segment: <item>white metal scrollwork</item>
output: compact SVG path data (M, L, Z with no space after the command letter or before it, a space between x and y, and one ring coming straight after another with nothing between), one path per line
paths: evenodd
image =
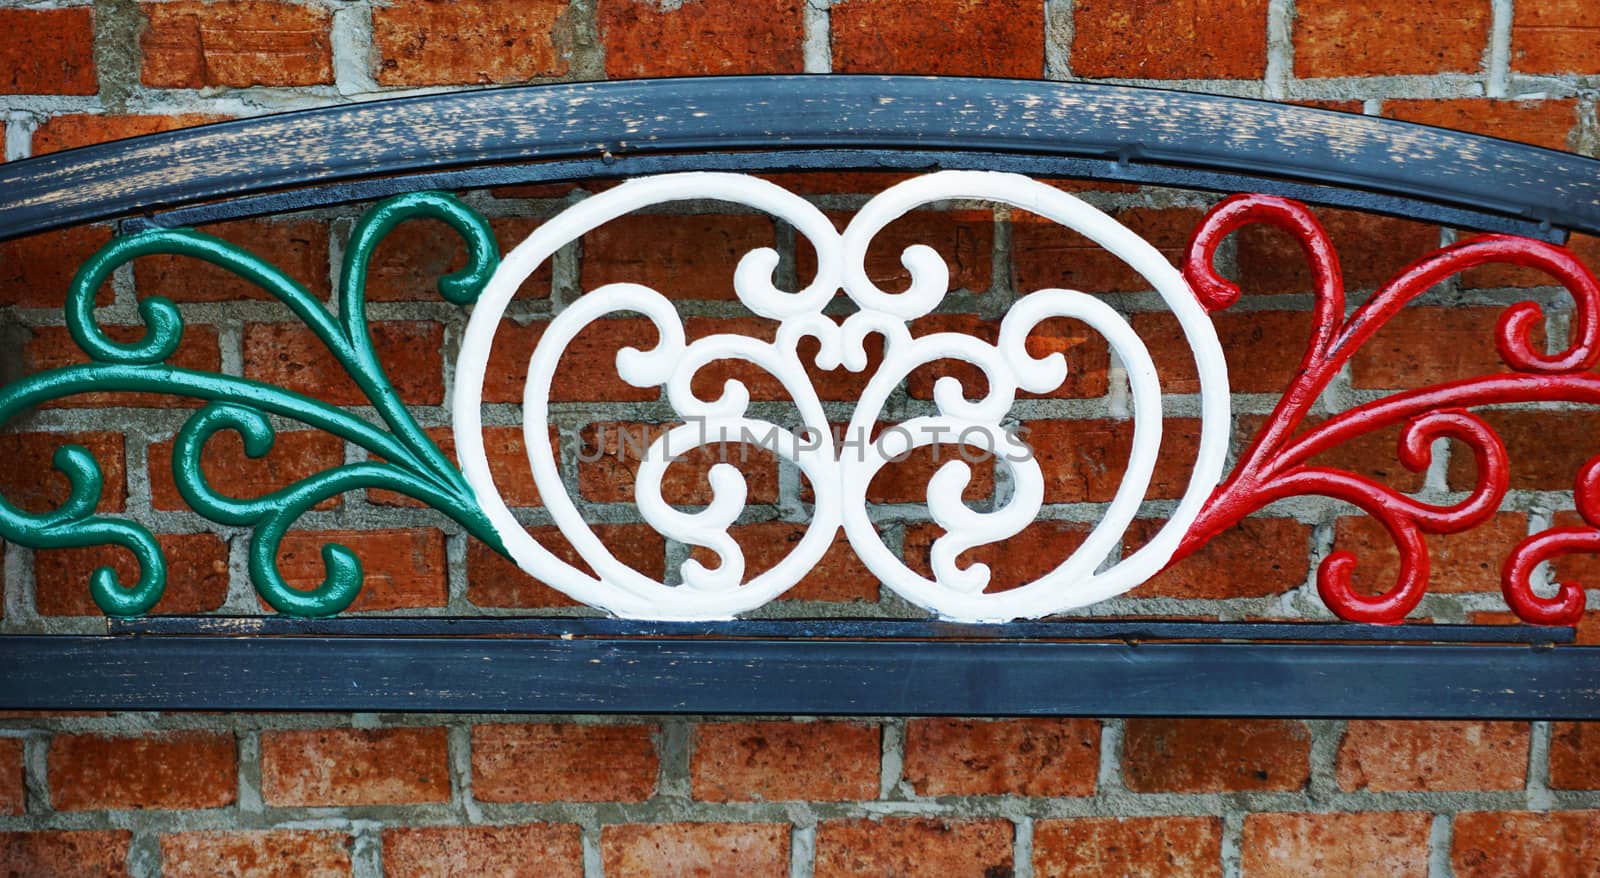
M688 173L636 179L578 203L544 224L508 254L472 313L459 356L452 402L456 443L463 471L511 556L530 574L583 602L629 617L672 619L726 618L760 606L794 585L818 562L841 526L855 552L883 583L908 599L947 618L985 622L1034 617L1086 605L1126 592L1163 568L1222 474L1229 424L1229 395L1224 359L1210 320L1179 273L1148 243L1088 203L1025 176L990 172L944 171L894 185L864 206L841 234L814 205L770 182L738 174ZM588 292L553 318L532 356L522 405L526 443L535 482L556 525L594 572L594 576L558 559L517 522L494 485L482 444L481 395L494 334L517 287L558 249L605 222L643 207L690 199L731 201L767 212L793 225L817 251L817 277L800 292L782 292L771 280L780 257L768 247L745 253L734 274L736 296L751 312L780 322L775 342L719 333L688 343L680 317L665 296L642 285L615 283ZM936 309L948 290L948 268L931 247L912 245L901 256L912 277L908 291L888 294L868 279L864 260L869 243L889 222L921 205L955 199L1001 202L1068 226L1120 258L1146 279L1176 314L1199 371L1202 423L1198 454L1187 490L1160 531L1142 549L1097 572L1136 514L1152 475L1162 436L1160 386L1148 350L1120 314L1088 294L1064 289L1033 290L1009 309L995 344L955 332L913 337L907 323ZM1035 326L1052 317L1072 317L1101 332L1126 368L1133 396L1134 434L1125 479L1086 541L1050 573L1021 587L986 594L990 571L983 565L958 566L961 551L1014 536L1035 520L1044 499L1044 475L1024 444L1002 426L1019 390L1048 393L1067 377L1062 354L1033 358L1023 344ZM651 350L623 349L617 357L618 374L635 387L663 387L676 413L696 423L669 430L650 445L636 477L636 503L643 519L669 538L713 551L718 567L684 561L681 586L655 581L621 562L603 545L568 495L547 436L550 385L563 350L585 325L616 312L638 312L653 322L661 339ZM700 444L738 441L751 435L777 437L772 450L799 467L816 496L807 532L780 563L745 582L745 559L728 531L746 504L746 483L736 467L722 462L710 469L712 501L694 512L675 508L662 499L661 482L669 462ZM948 532L932 545L932 579L914 572L886 545L868 517L867 486L881 466L914 447L953 439L994 454L1010 475L1014 491L1001 508L980 513L961 501L971 467L955 459L938 468L928 485L928 514ZM954 377L935 382L935 415L916 418L845 455L840 451L796 347L803 337L818 340L818 367L866 370L867 336L881 333L885 352L851 418L848 436L867 436L893 390L918 366L940 359L963 359L983 369L990 387L982 397L968 400ZM698 399L690 389L695 373L711 361L747 360L780 380L805 426L798 432L749 416L747 387L730 379L717 399ZM840 324L821 313L840 289L860 307Z

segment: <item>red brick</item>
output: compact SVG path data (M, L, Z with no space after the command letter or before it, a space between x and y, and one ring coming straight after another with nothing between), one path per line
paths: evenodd
M772 221L764 215L680 215L633 214L608 222L584 236L580 283L586 291L609 283L641 283L673 299L734 300L733 274L741 258L753 249L775 246ZM705 2L686 5L683 9L700 8Z
M440 876L475 876L479 878L519 878L536 862L539 875L551 878L581 878L583 871L580 827L572 824L529 824L509 826L464 826L388 829L383 832L384 874L389 878L436 878Z
M1073 73L1079 76L1160 79L1247 79L1263 77L1266 67L1266 0L1189 0L1179 3L1151 2L1147 0L1081 0L1075 5L1071 64Z
M605 52L606 76L616 78L680 75L710 75L798 73L804 69L803 44L803 0L705 0L668 7L646 0L600 0L596 8L597 27Z
M602 827L601 852L604 874L609 878L697 878L704 876L738 875L753 878L782 878L789 874L789 827L781 824L740 823L679 823L651 825L610 825Z
M1295 75L1299 77L1360 76L1478 72L1488 41L1491 13L1490 3L1480 0L1445 7L1440 3L1394 4L1371 0L1300 0L1297 6L1294 31Z
M1219 599L1272 596L1288 592L1304 583L1308 574L1312 527L1288 518L1249 518L1215 536L1195 553L1177 561L1131 593L1130 597L1165 597L1185 599ZM1123 556L1149 542L1166 521L1139 519L1130 526Z
M59 309L63 307L73 277L80 265L111 240L111 230L103 226L75 226L70 228L32 235L0 243L0 306ZM111 304L113 300L112 286L108 281L97 291L96 304L102 306ZM0 9L0 16L9 10Z
M858 558L840 530L834 537L822 557L798 583L782 595L780 599L837 602L860 601L871 602L879 599L879 582ZM770 569L787 556L805 535L808 525L786 522L762 522L731 527L730 533L743 551L746 567L745 582ZM701 547L693 547L691 556L710 567L715 560L713 553Z
M1554 789L1600 789L1600 722L1558 722L1552 724L1549 752L1549 786Z
M1521 513L1498 513L1482 525L1457 534L1425 535L1429 555L1430 571L1428 591L1433 593L1499 592L1501 587L1501 565L1512 549L1527 533L1526 517ZM1334 549L1354 552L1358 560L1354 578L1358 592L1374 594L1392 589L1398 575L1398 554L1392 538L1377 520L1362 516L1349 516L1336 519Z
M929 481L940 468L952 461L961 461L969 466L972 474L962 494L967 501L980 501L992 496L994 489L994 456L979 449L957 444L953 435L949 440L918 448L890 460L880 468L869 484L866 492L867 502L876 504L925 503ZM835 426L835 434L841 455L871 455L871 450L861 450L862 443L871 443L873 447L882 450L886 431L893 425L875 424L868 436L859 436L846 425ZM807 481L801 497L808 503L812 498L811 486Z
M0 738L0 815L20 815L26 812L26 790L24 776L24 741L20 738Z
M1346 210L1318 208L1314 212L1337 256L1346 290L1374 290L1411 263L1440 248L1440 231L1437 226L1416 221ZM1307 257L1298 241L1286 232L1269 225L1258 223L1244 227L1235 235L1239 286L1248 294L1312 293L1313 277Z
M87 449L97 463L102 476L102 489L96 510L103 513L123 511L126 495L124 436L114 432L80 433L0 433L0 494L9 503L29 513L41 513L58 509L68 496L71 486L66 476L53 466L53 458L57 450L69 444Z
M1252 312L1222 312L1211 315L1211 321L1223 348L1231 390L1236 393L1264 393L1281 394L1299 373L1304 353L1314 329L1312 316L1309 312L1256 311ZM1168 312L1136 313L1130 323L1149 349L1164 393L1198 393L1200 389L1193 349L1186 339L1176 318Z
M44 121L35 131L32 138L32 154L38 155L116 140L168 131L226 120L229 116L217 114L190 113L165 115L73 113L54 116Z
M1529 724L1512 722L1426 722L1354 720L1349 723L1337 756L1338 782L1343 790L1419 791L1515 790L1525 786L1529 744Z
M174 88L269 86L306 86L333 83L330 12L322 8L272 0L223 0L219 2L180 1L138 4L148 22L140 41L142 57L141 81L148 86Z
M1242 874L1251 878L1301 878L1308 875L1379 876L1386 878L1425 878L1428 874L1429 839L1431 814L1414 812L1373 812L1365 813L1326 813L1250 814L1245 817L1242 844Z
M1551 74L1568 73L1589 74L1600 73L1600 24L1596 21L1593 8L1586 0L1540 0L1521 4L1514 8L1511 35L1511 69L1520 73Z
M929 246L939 255L949 271L949 289L983 293L991 287L994 225L993 210L919 210L908 213L887 224L870 242L864 262L867 277L882 290L891 293L904 292L910 285L910 274L902 262L903 252L912 245ZM810 241L801 236L797 243L796 268L801 284L809 283L816 276L816 255ZM829 216L837 227L844 228L854 216L848 213L830 212Z
M278 555L278 567L287 583L294 588L309 591L319 586L327 573L321 554L324 545L337 544L351 550L362 563L363 586L348 611L371 611L444 606L448 601L447 570L444 533L434 529L398 529L366 531L290 531L282 541Z
M90 357L79 348L66 327L43 326L32 328L32 337L23 348L24 371L30 374L90 362ZM155 393L88 392L76 394L48 404L47 407L198 407L203 401L185 396ZM190 325L185 328L179 347L165 362L173 366L215 373L220 371L221 359L217 332L214 327ZM140 342L147 332L143 326L108 326L101 326L106 337L124 344Z
M219 609L226 598L228 589L228 545L214 534L164 534L156 536L168 565L165 592L152 611L158 613L187 614L210 612ZM89 546L85 547L35 550L35 602L39 613L48 616L99 615L100 611L91 598L88 586L94 570L109 565L114 569L119 583L137 582L138 571L131 552L112 546Z
M1388 321L1350 360L1352 387L1395 389L1413 388L1475 376L1509 371L1495 348L1495 326L1503 310L1498 308L1422 307L1404 309Z
M1600 434L1600 412L1588 411L1559 412L1547 411L1483 411L1477 413L1501 438L1506 447L1510 463L1510 489L1571 491L1579 468L1595 454L1593 437ZM1470 454L1453 453L1449 467L1449 484L1456 490L1467 490L1476 479L1476 464Z
M221 431L206 443L201 456L201 467L207 484L224 495L238 497L261 496L342 464L344 459L344 442L337 437L317 430L297 430L275 434L272 449L261 458L247 458L240 435L232 431ZM148 454L152 506L158 510L181 510L189 508L176 486L171 472L175 440L169 439L150 444ZM331 498L315 508L329 509L338 506L339 498Z
M124 830L102 831L0 832L0 873L19 878L116 878L130 875L126 864L131 833Z
M1052 318L1039 323L1026 339L1026 349L1030 355L1040 358L1059 353L1066 359L1067 376L1059 386L1043 393L1018 391L1018 399L1099 397L1108 390L1109 348L1105 338L1082 322L1060 318ZM907 392L915 399L932 399L937 380L947 376L956 378L968 397L987 391L988 381L979 366L955 359L946 359L913 369L906 380ZM940 333L954 333L972 336L991 344L998 340L1000 323L973 314L930 314L913 322L913 335L919 337ZM877 368L876 363L869 363L867 375ZM857 392L848 399L861 398Z
M402 804L449 801L450 795L447 734L444 728L388 728L384 729L327 729L268 731L261 734L262 797L269 806L337 806Z
M580 492L584 498L598 502L634 503L636 473L649 444L668 430L668 425L601 422L586 427L579 436L583 444L578 472ZM667 467L662 482L661 496L671 505L705 505L712 497L708 475L710 468L720 462L735 466L746 478L749 503L774 503L777 498L777 459L772 453L754 444L720 443L695 448Z
M465 267L467 256L466 244L460 234L440 220L422 219L399 224L386 235L371 256L364 290L368 301L441 301L438 283L442 278ZM499 217L489 220L500 253L506 253L529 236L540 224L539 220L520 217ZM547 260L518 288L518 297L549 298L553 272Z
M578 602L524 572L512 562L481 542L469 541L467 552L468 584L467 599L479 607L525 608L579 606ZM665 539L661 534L644 524L591 525L598 538L624 564L658 581L664 578ZM528 528L533 539L564 561L592 575L592 570L554 525Z
M1600 868L1600 811L1583 810L1558 813L1507 812L1470 812L1458 814L1455 818L1451 862L1456 878L1502 878L1506 876L1574 876L1595 874Z
M1545 272L1506 263L1492 263L1464 271L1459 277L1462 287L1478 289L1485 288L1553 286L1557 281ZM1593 271L1600 266L1600 237L1573 234L1569 239L1565 247L1575 258Z
M161 839L162 874L171 878L208 878L225 874L233 878L270 878L281 875L293 875L299 878L343 878L351 874L350 838L342 833L307 830L279 830L275 831L187 832L164 835Z
M521 427L490 427L482 429L485 456L496 488L502 500L510 507L538 507L541 502L528 457ZM427 505L407 495L383 489L368 489L368 500L376 505L421 508ZM453 430L448 427L424 428L426 435L452 463L458 465ZM559 438L556 428L550 427L549 434L552 449L559 461Z
M1047 420L1025 422L1024 439L1033 450L1045 477L1044 502L1109 502L1121 484L1131 449L1132 421L1087 418L1079 421ZM1197 455L1200 423L1196 419L1168 417L1164 423L1162 445L1146 496L1155 499L1176 499L1184 493Z
M1038 0L935 0L911 10L896 0L849 0L834 7L831 13L832 70L839 73L881 73L1039 78L1044 72L1044 4Z
M557 723L530 723L526 724L482 724L472 727L472 764L474 797L483 802L639 802L650 798L655 790L659 762L654 738L658 730L652 725L588 725Z
M1193 878L1221 878L1221 818L1206 817L1157 817L1153 818L1096 818L1036 821L1034 828L1034 875L1038 878L1099 878L1113 874L1122 878L1161 878L1177 874Z
M1400 430L1396 427L1375 430L1350 439L1309 459L1311 465L1345 470L1367 477L1404 492L1415 492L1421 489L1426 474L1406 469L1398 459L1397 446ZM1268 418L1261 415L1241 415L1236 417L1235 446L1243 448L1259 434ZM1301 437L1327 420L1319 415L1305 418L1296 435Z
M0 78L0 94L95 94L98 88L93 50L93 11L87 7L57 9L0 9L0 31L9 37L0 43L0 70L6 71Z
M1569 134L1577 123L1577 102L1571 99L1549 100L1498 100L1466 98L1443 100L1412 99L1404 100L1384 100L1381 113L1387 117L1509 139L1560 150L1569 150Z
M1025 293L1047 288L1060 288L1091 293L1132 292L1152 289L1152 285L1125 262L1082 235L1043 217L1019 211L1012 215L1012 243L1015 284L1019 292ZM1195 208L1153 208L1135 207L1113 212L1113 217L1153 246L1176 266L1183 258L1190 233L1203 217L1203 211Z
M817 170L809 171L775 172L756 174L760 178L768 180L794 193L804 195L835 194L876 194L896 184L912 178L917 174L904 171L844 171Z
M847 878L894 875L898 878L944 878L948 876L1002 876L1012 874L1012 824L1001 820L946 820L922 818L886 818L879 820L832 820L819 823L816 834L815 878Z
M318 220L239 220L198 227L200 232L220 238L261 257L302 285L319 298L326 298L330 293L328 224ZM274 298L269 292L234 273L199 259L175 255L150 255L133 262L135 283L142 296L159 295L182 303L226 301L245 299L266 300Z
M373 48L377 59L376 78L380 85L427 85L522 82L533 78L565 75L569 70L570 37L567 33L568 0L457 0L451 3L434 0L404 0L391 6L373 9Z
M1311 734L1303 722L1289 720L1178 719L1128 719L1124 728L1123 769L1125 786L1136 792L1192 792L1290 791L1303 789L1309 778Z
M1038 520L1029 525L1020 533L1008 539L971 548L957 556L957 567L963 569L974 563L988 564L992 578L986 590L991 593L1011 589L1039 579L1058 566L1087 539L1090 527L1087 523ZM904 557L908 567L924 577L931 578L931 544L946 532L936 524L913 524L907 526L904 543Z
M245 377L319 398L334 405L370 405L369 400L335 360L331 352L311 330L300 324L247 324L244 329L243 353ZM441 351L444 330L437 322L393 322L369 323L375 353L401 400L412 405L438 405L444 401Z
M625 382L617 372L616 355L623 348L652 349L658 344L658 335L652 323L643 319L606 319L594 322L580 331L567 346L553 377L549 398L556 402L590 401L640 402L658 400L661 391L656 387L639 388ZM541 339L547 324L538 322L523 326L503 321L495 336L487 366L482 398L485 403L509 402L521 404L527 380L529 359Z
M59 735L52 739L48 757L48 780L53 808L60 811L112 809L176 809L215 808L233 804L237 790L237 750L233 734L204 731L173 731L131 736L93 734Z
M877 798L879 783L880 729L876 726L845 722L727 722L698 724L694 727L691 772L693 798L704 801L845 801Z
M1081 719L1025 719L998 721L955 719L916 719L907 724L903 776L919 796L956 795L1089 796L1095 792L1099 758L1099 722Z

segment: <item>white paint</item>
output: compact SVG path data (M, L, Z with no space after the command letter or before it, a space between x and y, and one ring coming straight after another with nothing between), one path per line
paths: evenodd
M486 289L468 325L457 365L453 404L456 441L464 473L514 560L525 570L573 597L623 616L666 619L727 618L767 603L800 580L820 559L841 526L861 559L886 585L915 603L955 620L995 621L1040 616L1097 602L1130 590L1163 567L1221 476L1230 421L1226 367L1211 322L1178 272L1154 248L1093 206L1022 175L947 170L900 183L869 201L841 234L815 206L769 182L737 174L689 173L637 179L581 202L544 224L508 254ZM722 334L687 343L681 319L665 296L638 284L612 284L587 293L553 319L532 356L523 400L525 440L535 481L555 524L597 574L592 576L555 557L518 524L495 487L482 446L481 394L493 336L517 287L562 246L611 219L647 206L692 198L728 201L763 210L792 224L817 251L817 277L799 293L783 292L771 282L779 255L766 247L746 253L735 270L735 293L752 313L781 321L774 343ZM885 225L918 206L954 199L1002 202L1043 216L1082 233L1138 271L1168 303L1194 352L1201 386L1202 429L1198 455L1188 488L1165 526L1140 551L1097 573L1136 513L1151 477L1161 439L1161 392L1150 354L1128 324L1107 305L1082 292L1049 288L1024 296L1003 319L997 344L952 332L912 338L907 323L937 307L948 290L948 268L931 248L914 244L901 256L913 279L906 293L890 294L875 287L863 267L867 246ZM1013 537L1037 517L1043 498L1043 474L1026 447L1000 427L1019 390L1047 393L1066 379L1066 360L1058 353L1035 360L1023 347L1037 323L1059 315L1081 320L1101 332L1126 368L1132 390L1134 434L1126 478L1084 545L1048 574L1022 587L986 595L989 572L983 565L957 566L961 551ZM669 431L652 443L636 477L636 500L642 517L665 536L713 551L719 567L684 561L680 587L652 580L622 563L604 547L567 494L547 436L550 385L564 348L585 325L621 311L642 313L661 334L655 349L619 351L617 373L636 387L663 387L679 416L700 421ZM753 435L777 437L771 450L797 464L815 490L814 516L803 538L779 564L746 582L744 558L727 531L745 506L745 480L734 466L718 463L710 472L713 502L694 513L670 507L659 493L668 461L698 445ZM932 579L914 573L885 545L867 515L866 488L876 470L902 451L951 439L996 455L1009 472L1015 491L1002 509L977 513L960 500L971 469L959 459L944 464L928 482L928 514L948 531L932 545ZM986 396L967 400L953 377L935 382L936 415L913 419L865 447L838 448L796 348L805 336L818 340L817 366L863 371L867 363L865 338L875 332L885 336L884 359L858 403L847 436L867 436L892 391L919 365L950 357L981 367L990 382ZM776 377L794 400L806 437L747 415L748 390L730 379L717 399L696 399L689 386L700 367L719 359L745 359ZM838 325L820 311L841 289L861 308Z

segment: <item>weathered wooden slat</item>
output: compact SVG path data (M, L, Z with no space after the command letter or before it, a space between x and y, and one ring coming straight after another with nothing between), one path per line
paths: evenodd
M47 155L0 166L0 237L220 199L313 185L499 163L664 154L832 148L880 150L976 150L1022 155L1107 159L1121 164L1212 170L1382 193L1588 232L1600 232L1600 162L1580 156L1403 122L1242 99L1094 84L981 79L850 76L701 78L550 85L402 98L239 120Z
M866 715L1121 715L1559 719L1600 719L1600 648L1580 647L1262 644L977 643L961 641L700 641L590 639L0 636L0 709L229 710Z

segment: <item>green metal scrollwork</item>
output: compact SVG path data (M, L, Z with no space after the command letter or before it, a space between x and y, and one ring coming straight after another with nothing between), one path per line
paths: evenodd
M498 264L498 250L487 220L446 193L414 193L388 199L368 211L357 224L345 253L336 316L304 287L264 260L226 241L189 229L153 230L113 240L79 268L66 299L66 322L72 337L92 361L35 374L0 389L0 425L44 402L85 392L124 391L165 393L209 401L179 430L172 466L179 492L196 512L219 524L250 529L249 571L259 594L280 613L323 617L346 609L360 591L363 575L360 561L346 546L324 545L325 579L312 591L291 588L275 565L280 542L294 522L318 503L348 491L377 488L403 493L445 514L493 547L504 550L462 475L417 424L395 392L375 354L366 321L365 288L371 255L390 230L407 219L430 218L445 222L467 242L468 266L439 280L440 295L457 305L474 302ZM177 349L185 326L176 305L162 297L145 298L137 306L146 334L136 342L120 343L108 338L94 318L95 293L117 267L151 253L190 256L218 265L271 293L311 329L358 386L383 422L382 426L305 395L249 379L174 367L165 362ZM53 465L69 479L69 496L55 511L31 514L0 498L0 537L28 547L51 548L113 544L132 551L140 569L136 583L121 584L109 566L94 571L89 588L96 603L108 615L127 616L148 612L165 590L166 564L154 535L136 522L95 514L103 486L102 472L87 448L68 444L56 452ZM226 496L208 484L200 464L205 444L226 429L240 435L246 455L256 459L270 452L275 436L269 415L294 420L338 436L367 450L371 460L338 466L266 495L249 499Z

